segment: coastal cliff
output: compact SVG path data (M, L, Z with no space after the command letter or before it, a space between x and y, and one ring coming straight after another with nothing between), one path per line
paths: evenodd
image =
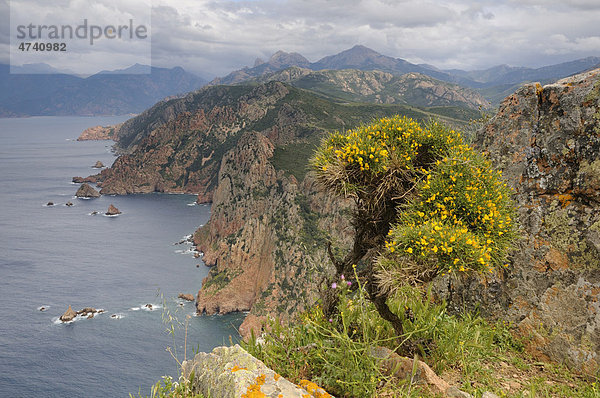
M268 138L256 133L245 133L236 146L224 156L219 173L219 183L214 195L210 222L194 234L194 241L203 252L205 263L212 267L197 297L197 312L210 314L237 311L250 311L250 315L239 330L247 334L250 327L257 327L257 317L276 314L286 319L295 312L313 303L317 297L320 283L333 271L326 256L325 242L333 236L346 237L336 241L337 245L349 245L350 227L343 213L349 210L351 203L342 203L319 192L309 174L301 183L295 177L276 170L270 161L273 157L274 146Z
M330 239L338 249L347 246L352 238L347 214L353 205L322 194L307 171L308 159L325 131L350 128L362 122L397 113L423 120L427 117L413 108L367 104L340 105L301 89L275 81L257 85L209 87L179 99L163 102L124 124L118 131L118 145L125 154L100 175L103 194L162 191L199 193L199 201L213 201L210 222L195 233L193 238L211 269L197 296L197 312L210 314L237 311L251 311L240 330L246 334L265 315L279 315L284 319L315 301L321 283L331 271L325 245ZM548 85L528 84L504 100L498 112L478 133L475 142L503 172L508 184L514 189L522 235L508 267L494 279L449 280L443 276L433 283L437 294L448 301L450 310L477 309L491 317L511 321L526 339L530 352L540 358L563 362L582 372L595 373L600 364L600 157L600 69Z

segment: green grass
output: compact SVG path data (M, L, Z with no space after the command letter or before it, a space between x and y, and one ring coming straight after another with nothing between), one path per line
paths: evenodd
M444 304L436 303L429 294L412 288L404 288L389 303L393 311L409 314L404 321L406 334L399 339L394 335L392 327L380 317L367 298L363 288L353 291L344 286L337 316L326 320L319 307L315 307L284 327L276 320L269 324L270 331L259 345L253 337L245 345L246 350L294 383L302 379L312 380L337 397L436 397L423 386L412 384L406 380L399 380L381 373L377 361L369 355L371 348L381 346L396 350L401 340L409 340L417 343L417 354L449 383L478 398L487 390L501 397L563 397L600 398L600 385L583 380L563 367L536 362L524 352L523 345L510 331L511 325L501 322L491 323L476 314L452 315L447 312ZM340 281L337 290L346 282Z

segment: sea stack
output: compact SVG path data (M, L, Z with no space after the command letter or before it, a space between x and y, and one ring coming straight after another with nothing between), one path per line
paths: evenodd
M97 161L93 167L94 168L104 168L105 166L101 161Z
M83 183L77 191L76 194L77 197L96 198L101 196L99 192L92 187L86 183Z
M106 213L104 214L109 215L116 215L121 214L121 211L112 204L111 204L108 209Z
M69 322L73 320L76 316L77 315L75 311L73 310L72 309L70 305L69 304L68 308L63 315L61 315L59 319L63 322Z

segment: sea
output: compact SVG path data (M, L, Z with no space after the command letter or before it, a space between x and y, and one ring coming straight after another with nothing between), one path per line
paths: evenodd
M151 385L166 375L178 378L179 362L192 357L197 352L208 352L217 346L239 341L237 330L243 319L243 313L220 316L196 316L194 304L177 298L179 292L196 295L208 270L201 258L195 258L189 236L209 219L210 206L196 204L194 195L160 194L105 196L95 199L79 199L74 196L79 185L72 183L72 176L87 176L99 172L92 167L98 160L109 166L115 159L111 141L75 141L79 134L87 127L120 123L128 118L121 117L40 117L0 119L0 397L127 397L131 394L149 396ZM62 323L58 319L70 305L76 311L88 307L105 310L91 319L80 317L69 323ZM123 213L112 217L104 214L111 203Z

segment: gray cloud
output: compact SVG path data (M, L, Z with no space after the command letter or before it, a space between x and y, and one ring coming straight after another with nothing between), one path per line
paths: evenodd
M596 26L600 18L600 3L596 0L433 0L248 0L244 1L188 0L155 0L152 16L152 53L154 65L168 67L180 65L190 70L211 75L223 75L234 69L253 64L255 57L267 58L277 50L300 53L312 61L362 43L384 54L417 63L428 63L443 68L457 67L465 69L482 68L500 64L539 66L566 61L591 55L600 56L600 34ZM61 0L81 5L83 0ZM89 14L95 7L87 7Z

